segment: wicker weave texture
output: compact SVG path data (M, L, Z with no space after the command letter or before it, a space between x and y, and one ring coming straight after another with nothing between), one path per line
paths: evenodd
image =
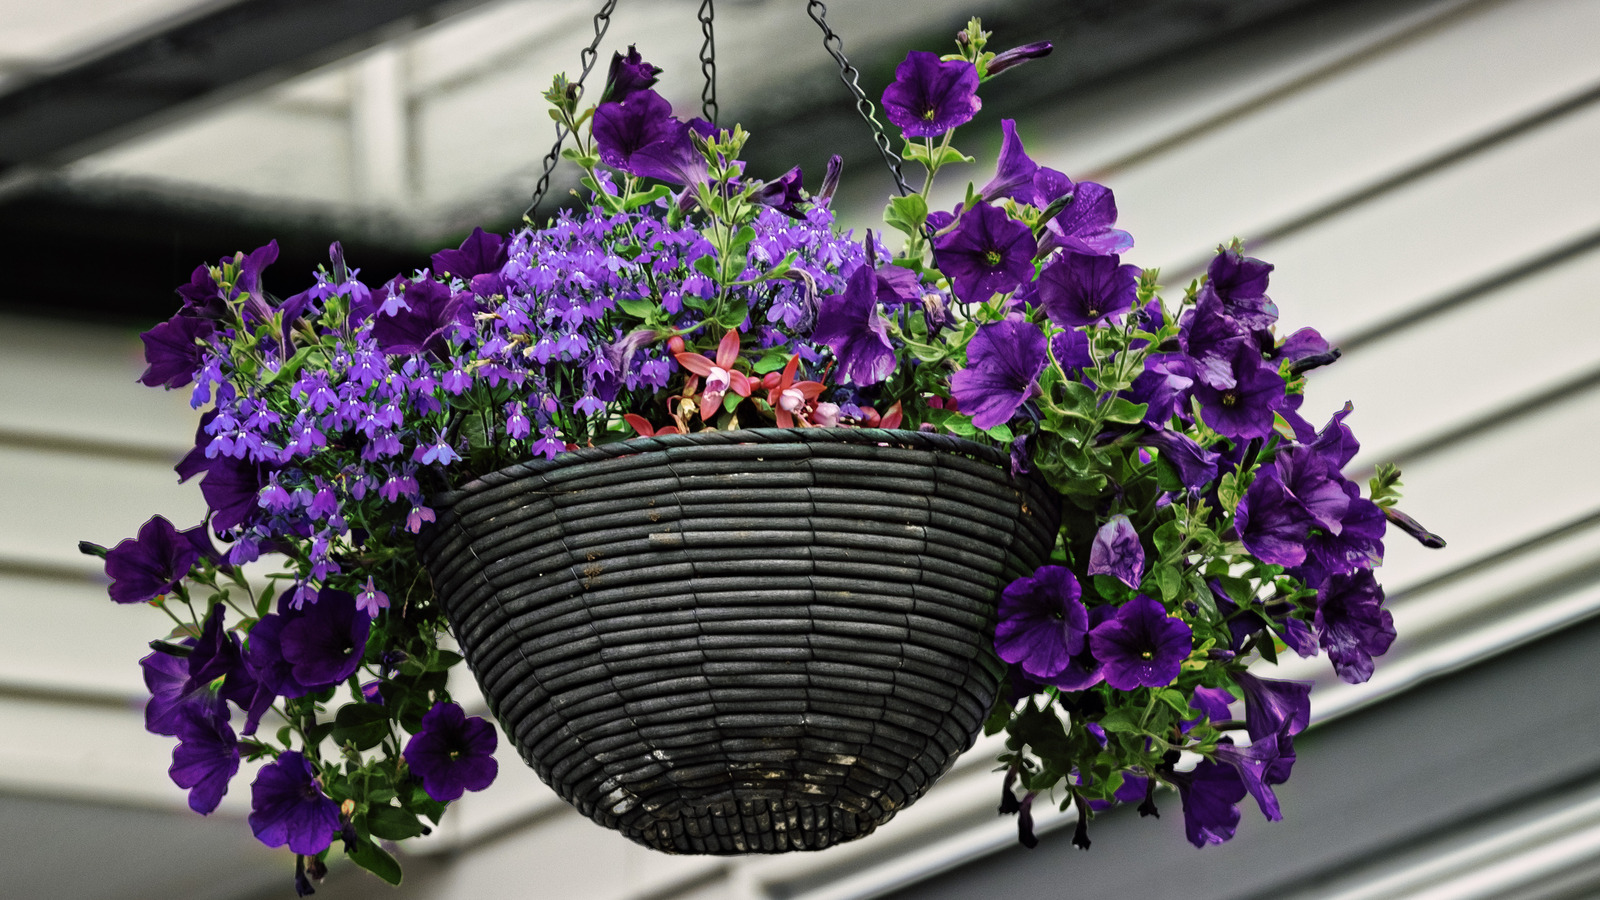
M437 498L438 523L421 537L423 555L470 667L507 735L538 775L583 813L647 846L670 852L716 854L818 849L865 835L921 795L973 741L993 701L1002 669L990 646L995 598L1004 584L1048 559L1058 510L1049 492L1031 480L1014 480L998 452L950 436L861 429L763 429L634 440L511 467Z

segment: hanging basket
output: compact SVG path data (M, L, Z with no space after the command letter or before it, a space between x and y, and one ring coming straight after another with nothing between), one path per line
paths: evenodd
M503 730L538 775L584 814L646 846L677 853L725 854L820 849L865 835L919 797L976 738L1004 671L991 646L996 597L1005 584L1048 560L1058 522L1056 500L1037 481L1012 478L1004 453L947 435L870 429L745 429L641 438L508 467L436 498L437 523L421 536L420 549L462 650Z

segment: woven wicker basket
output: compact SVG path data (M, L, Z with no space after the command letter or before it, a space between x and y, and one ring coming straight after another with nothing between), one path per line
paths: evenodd
M1034 480L1014 480L998 451L945 435L862 429L760 429L636 439L509 467L435 499L438 521L420 540L423 556L467 660L505 732L538 775L584 814L640 843L669 852L719 854L818 849L865 835L922 794L974 740L994 698L1003 668L990 648L996 595L1009 580L1032 571L1048 557L1058 522L1056 500Z

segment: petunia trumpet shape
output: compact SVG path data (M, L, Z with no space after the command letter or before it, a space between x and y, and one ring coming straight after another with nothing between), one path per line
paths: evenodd
M257 839L269 847L288 846L293 853L308 855L319 853L329 847L340 826L339 806L323 792L310 763L300 752L290 750L281 754L276 761L263 767L252 786L252 812L247 819Z
M1131 588L1137 589L1143 575L1145 556L1139 536L1127 516L1118 514L1112 517L1099 528L1091 545L1087 572L1091 575L1107 575L1117 579Z
M996 651L1003 661L1020 665L1027 676L1042 680L1057 676L1068 667L1072 657L1082 653L1088 629L1088 614L1080 601L1081 587L1071 571L1059 566L1043 566L1031 576L1018 579L1005 588L1000 598L995 636Z
M977 96L979 77L975 66L966 60L941 60L936 53L912 50L896 68L895 79L883 92L882 101L886 117L901 130L907 138L940 136L972 119L983 104Z
M1183 621L1168 615L1160 603L1143 594L1120 606L1112 618L1094 628L1089 635L1092 652L1103 663L1106 682L1117 690L1130 691L1138 687L1165 687L1178 677L1182 661L1187 658L1192 648L1192 630Z
M1009 420L1036 389L1037 381L1047 362L1045 339L1042 331L1018 315L979 328L967 347L968 366L951 376L951 391L962 411L971 413L974 426L986 430Z
M460 706L454 703L438 703L422 718L422 729L407 742L403 755L412 772L423 780L424 791L438 802L449 802L460 798L465 791L477 791L488 787L496 777L498 768L493 755L497 740L494 728L482 718L465 716Z

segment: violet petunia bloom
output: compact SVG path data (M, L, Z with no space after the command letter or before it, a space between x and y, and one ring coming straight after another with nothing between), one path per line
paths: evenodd
M778 178L766 183L751 196L751 200L758 204L771 207L777 211L793 219L804 219L804 214L798 205L803 201L802 191L802 175L800 167L796 166Z
M374 322L372 335L379 349L386 354L417 354L428 352L443 354L447 348L446 341L456 329L472 327L475 303L470 293L452 294L448 287L431 279L418 282L404 282L403 303L389 315L379 310Z
M1333 575L1320 590L1314 622L1321 646L1327 651L1339 678L1349 683L1362 683L1369 679L1374 669L1373 657L1384 654L1396 638L1392 615L1382 605L1384 592L1369 569L1360 569L1351 575Z
M1044 255L1057 248L1088 255L1113 255L1121 253L1133 247L1133 238L1128 232L1114 228L1118 213L1112 191L1101 184L1086 181L1073 184L1062 175L1042 168L1035 180L1039 201L1049 204L1063 195L1059 183L1065 181L1072 191L1072 199L1047 224L1039 245L1039 254Z
M1080 601L1081 587L1071 571L1059 566L1043 566L1032 575L1015 580L1005 588L999 601L995 640L996 651L1002 660L1020 665L1025 675L1042 680L1057 676L1067 669L1072 658L1083 653L1088 627L1088 614Z
M321 789L311 765L300 752L290 750L281 754L278 759L262 768L252 786L252 812L247 819L257 839L268 847L288 846L292 852L304 855L316 854L328 848L340 827L339 806Z
M1025 44L996 54L986 66L986 72L991 77L1032 59L1042 58L1050 53L1054 47L1047 40Z
M261 514L257 501L259 492L266 484L272 469L259 463L227 456L220 456L209 463L201 482L201 493L212 512L210 526L220 533L254 522Z
M1244 693L1246 720L1246 727L1253 743L1281 733L1292 736L1304 730L1309 724L1311 682L1259 678L1247 672L1238 672L1235 677Z
M1224 843L1233 837L1240 819L1240 813L1236 805L1248 792L1237 771L1227 765L1206 760L1197 764L1193 770L1186 773L1172 773L1169 777L1177 787L1184 812L1186 837L1196 847Z
M905 137L937 137L971 120L982 106L977 94L979 78L975 65L965 60L941 60L936 53L912 50L897 67L894 81L883 91L882 102L886 117L902 131Z
M156 651L140 659L144 682L151 695L145 706L146 730L154 734L173 736L179 734L179 721L185 709L195 708L207 715L226 716L226 706L219 694L207 690L195 691L190 689L190 666L188 658L180 657L161 651ZM194 647L196 642L191 637L183 642L183 646Z
M1234 699L1232 693L1225 688L1196 687L1189 705L1194 709L1202 713L1205 718L1215 723L1227 722L1231 717L1230 706Z
M164 386L169 389L176 389L192 383L195 372L201 367L202 359L200 342L209 338L214 330L213 321L180 314L140 335L145 348L144 352L147 368L139 379L140 383L151 387Z
M978 192L985 200L994 201L1005 198L1013 199L1025 204L1038 205L1034 179L1039 167L1026 153L1020 139L1016 134L1015 119L1002 119L1003 138L995 176Z
M1222 249L1208 266L1208 276L1201 293L1210 292L1219 299L1225 313L1253 332L1267 332L1278 319L1277 307L1266 294L1269 276L1274 266L1261 260L1244 256L1238 252L1230 249Z
M437 251L431 258L434 271L470 282L475 276L498 273L508 258L508 244L500 235L487 233L479 226L463 242L457 249Z
M624 102L601 103L593 117L592 133L603 163L637 176L653 178L679 185L702 184L707 176L707 163L690 138L691 127L672 116L670 103L652 90L646 89L635 93Z
M324 589L318 592L316 601L285 622L279 641L283 660L289 664L293 678L301 684L313 689L339 683L359 669L370 633L371 617L357 608L355 598L345 591Z
M498 740L493 726L480 717L466 717L460 706L454 703L437 703L423 716L421 729L406 744L402 755L412 772L422 779L425 792L436 801L449 802L460 798L465 791L476 791L486 789L497 776L498 766L493 754Z
M975 427L986 430L1009 420L1036 389L1037 381L1047 362L1045 337L1040 329L1016 315L979 328L967 347L968 365L950 378L951 393L962 411L970 414Z
M1119 395L1133 403L1145 405L1146 411L1142 421L1152 429L1165 430L1174 416L1187 416L1189 401L1195 379L1194 361L1182 353L1154 353L1145 358L1144 369L1135 379L1129 389Z
M1114 616L1091 630L1089 637L1092 653L1104 665L1105 681L1117 690L1129 691L1139 687L1163 687L1173 683L1192 648L1192 631L1186 623L1169 615L1160 603L1142 594L1120 606Z
M112 601L125 604L145 602L173 591L202 556L202 547L187 533L181 533L166 519L158 515L146 521L140 528L136 538L125 539L107 552L105 558L105 572L113 580L108 591Z
M1072 328L1063 330L1050 337L1050 350L1055 362L1067 376L1073 377L1084 369L1092 367L1094 363L1087 332L1083 329Z
M240 764L239 747L225 707L220 715L210 714L191 705L179 713L177 730L180 742L174 749L169 775L175 784L190 791L188 802L192 810L203 815L215 810Z
M1130 309L1137 299L1140 269L1132 265L1120 265L1118 256L1092 256L1068 251L1054 258L1040 271L1037 279L1024 289L1019 299L1041 306L1051 320L1061 327L1083 327L1103 322Z
M1306 545L1312 525L1310 517L1279 476L1275 464L1268 464L1260 469L1235 510L1235 528L1243 545L1255 557L1270 564L1286 566L1298 566L1306 560Z
M834 351L842 382L864 386L880 383L895 370L896 356L887 334L885 323L878 313L879 277L871 265L862 262L851 276L843 292L822 299L811 341L828 345Z
M600 102L624 101L637 92L651 88L658 82L662 69L644 61L634 45L630 45L626 55L616 51L613 56Z
M953 292L957 298L966 303L984 303L997 293L1007 293L1028 281L1034 275L1033 262L1037 245L1030 229L1024 223L1011 219L1002 209L980 201L960 216L953 230L932 239L935 261L940 270L951 280Z
M1115 578L1131 588L1136 590L1143 576L1145 555L1139 536L1127 516L1118 514L1112 517L1098 529L1091 545L1087 570L1088 575L1107 575Z
M1285 401L1285 385L1277 370L1262 363L1258 352L1248 346L1240 345L1229 362L1233 386L1218 389L1201 377L1193 386L1193 395L1200 403L1202 417L1207 425L1220 434L1235 439L1265 438L1272 431L1275 410Z
M1188 437L1176 431L1161 430L1150 432L1139 437L1135 443L1156 449L1160 457L1175 468L1182 483L1191 490L1202 488L1217 477L1219 454L1205 449Z
M1228 765L1236 771L1245 790L1256 800L1263 815L1270 821L1281 821L1282 815L1278 801L1271 786L1288 781L1295 757L1292 740L1286 732L1287 724L1284 731L1254 739L1250 747L1241 749L1226 740L1217 745L1215 753L1218 762Z

